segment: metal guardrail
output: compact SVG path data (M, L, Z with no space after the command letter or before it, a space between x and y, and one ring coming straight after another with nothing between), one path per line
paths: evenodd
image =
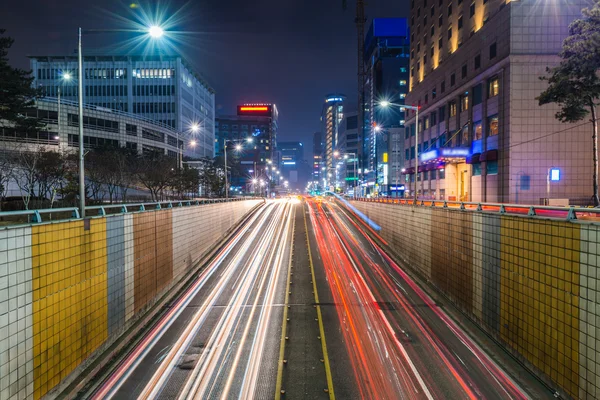
M460 202L440 200L417 200L416 203L413 199L373 198L356 198L356 201L419 206L426 207L434 207L448 209L458 209L464 211L473 211L484 212L531 217L539 217L560 219L568 221L581 220L587 220L600 223L600 208L591 208L575 206L560 207L554 206L540 206L517 204L491 203Z
M140 203L109 204L86 207L86 211L97 211L97 214L91 217L95 217L136 212L153 211L157 210L184 207L198 206L206 204L211 204L233 202L246 200L259 199L254 197L239 197L226 199L222 198L208 199L201 199L185 201L168 201L162 202ZM5 217L24 216L31 216L30 223L40 223L44 222L42 215L54 213L64 213L71 212L72 219L79 219L80 215L77 207L70 207L66 208L41 209L35 210L24 210L0 212L0 219ZM115 212L107 212L107 210L118 210Z

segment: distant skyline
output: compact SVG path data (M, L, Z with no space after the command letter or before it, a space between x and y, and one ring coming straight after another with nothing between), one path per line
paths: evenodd
M216 91L216 114L235 114L237 104L248 102L276 103L280 112L280 141L302 141L308 149L312 149L312 134L320 128L319 118L324 97L327 93L341 92L347 95L349 103L356 104L356 30L354 22L355 2L349 1L347 10L342 10L341 0L313 0L297 2L283 2L279 0L259 0L255 2L207 0L197 3L178 1L162 2L158 9L168 16L178 12L179 17L171 30L189 32L177 49L209 83ZM155 16L156 2L136 2L138 6L131 9L133 1L109 0L99 2L72 0L31 0L12 3L0 13L0 26L16 41L9 54L11 64L26 69L30 68L26 55L71 55L76 47L77 28L133 28L123 19L133 19L142 12ZM132 38L131 34L104 34L84 36L84 54L114 52L119 45ZM366 9L369 20L373 17L405 17L408 12L408 1L371 0Z

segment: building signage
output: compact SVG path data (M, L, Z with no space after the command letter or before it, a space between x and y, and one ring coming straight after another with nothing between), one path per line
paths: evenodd
M266 116L271 116L271 112L272 110L270 105L266 104L247 104L245 105L239 105L237 108L237 114L240 115ZM257 136L256 131L253 136Z
M556 168L551 168L550 171L550 180L553 181L560 181L560 169Z
M403 185L399 185L401 186L391 186L390 189L392 191L401 191L405 190L405 186Z
M342 98L338 97L333 97L326 99L326 101L327 103L332 102L342 102L343 100Z
M420 156L420 161L424 162L432 160L439 158L465 158L469 156L470 152L469 148L443 148L439 149L436 149L422 153Z

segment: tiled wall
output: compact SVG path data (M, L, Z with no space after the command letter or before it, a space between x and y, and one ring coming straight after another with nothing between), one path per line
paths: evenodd
M70 221L0 229L0 400L53 397L53 389L96 351L109 345L162 294L186 275L216 242L259 201L243 201L94 218L87 221Z
M380 203L354 202L355 206L382 227L380 234L408 264L445 294L459 307L471 315L485 329L522 360L532 366L572 398L593 399L600 397L600 294L600 243L600 226L584 222L570 222L529 218L456 210Z

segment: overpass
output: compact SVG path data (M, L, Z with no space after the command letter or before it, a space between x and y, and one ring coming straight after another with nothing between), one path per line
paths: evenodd
M600 296L596 284L598 227L594 213L536 208L525 213L492 205L405 204L382 202L297 199L272 200L243 199L232 201L95 208L96 217L49 221L50 212L35 213L37 222L10 224L0 229L0 398L269 398L594 398L598 396L597 332ZM67 217L68 210L53 210L53 218Z

